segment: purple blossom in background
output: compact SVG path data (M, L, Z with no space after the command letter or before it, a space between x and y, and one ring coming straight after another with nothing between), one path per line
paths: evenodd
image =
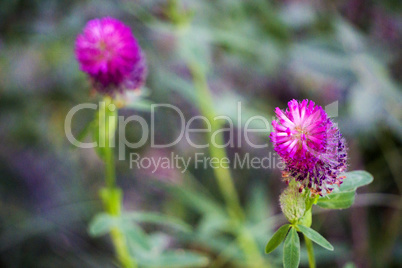
M312 101L304 100L300 103L295 100L288 102L288 108L285 112L278 108L275 111L279 121L272 121L272 124L274 129L271 133L270 138L274 145L274 149L282 159L285 165L283 173L285 180L292 178L301 183L301 190L306 187L310 189L313 194L325 195L333 190L333 184L341 184L343 178L338 175L346 170L347 164L347 154L345 142L335 124L331 121L322 107L317 105Z
M121 92L127 89L131 90L138 89L144 84L147 72L146 61L140 47L130 29L117 19L108 17L100 19L95 19L88 22L83 31L76 39L75 50L76 57L80 65L80 69L88 74L91 78L95 89L101 93L106 94L113 95L116 91Z

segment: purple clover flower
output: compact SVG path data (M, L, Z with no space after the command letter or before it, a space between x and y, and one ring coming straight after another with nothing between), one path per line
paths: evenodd
M305 188L309 188L312 194L317 194L324 195L332 192L334 184L341 185L343 178L340 173L345 172L347 167L347 150L344 139L336 126L330 119L322 107L317 105L312 101L304 100L300 103L295 100L291 100L286 111L276 108L275 112L279 120L271 122L274 130L270 135L271 140L274 145L274 149L281 158L285 165L283 172L283 178L287 181L293 178L300 183L300 192Z
M121 93L128 88L134 90L139 88L144 84L147 72L146 62L145 58L137 41L129 28L117 19L108 17L100 19L95 19L88 22L83 31L76 39L75 48L75 53L81 70L87 73L91 78L94 87L99 93L113 95L116 91Z

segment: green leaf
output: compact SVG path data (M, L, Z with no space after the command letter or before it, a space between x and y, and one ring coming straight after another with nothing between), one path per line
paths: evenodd
M94 237L95 237L107 234L112 228L118 226L118 218L114 217L111 216L105 213L101 213L97 215L96 215L89 225L89 234Z
M138 225L134 224L131 224L124 227L123 228L123 232L127 239L128 244L134 248L134 250L139 248L147 250L151 250L151 245L148 239L147 235Z
M354 203L355 197L355 190L351 190L353 191L343 192L334 193L327 195L329 196L320 197L318 200L317 205L323 208L334 209L343 209L348 208Z
M125 221L119 217L112 216L106 213L100 213L92 220L89 226L89 234L95 237L99 236L104 235L110 232L115 228L118 228L126 237L128 242L133 246L137 247L138 249L138 245L141 249L150 250L151 248L147 236L139 226L135 224Z
M365 171L359 170L357 171L353 171L342 174L346 177L341 185L339 189L342 192L350 191L363 186L370 184L373 180L373 176L369 173Z
M121 217L125 220L132 220L137 222L141 222L152 223L162 225L166 225L181 231L187 232L191 231L191 226L187 224L179 219L164 215L159 213L147 212L133 212L131 213L124 213Z
M299 264L300 260L300 242L299 237L295 228L293 227L292 227L284 243L283 262L285 268L297 268Z
M342 209L349 208L353 203L355 199L355 190L359 187L369 184L373 181L373 176L365 171L351 171L353 172L348 172L343 175L347 177L343 181L343 182L339 188L335 188L333 192L327 196L321 197L318 200L317 205L324 208L335 209Z
M265 253L268 254L270 253L278 247L282 242L285 239L290 227L290 224L286 224L286 225L281 226L274 234L267 244L265 249Z
M192 252L186 251L168 251L159 255L155 254L140 255L136 258L140 266L149 267L172 267L176 268L185 267L204 267L209 264L209 260L206 256Z
M301 225L297 225L297 226L302 233L307 237L319 245L325 248L326 249L333 251L334 249L332 245L322 236L319 233L312 229L308 227Z

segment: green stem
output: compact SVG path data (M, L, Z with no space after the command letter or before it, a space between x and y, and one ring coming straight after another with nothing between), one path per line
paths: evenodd
M219 165L219 167L212 169L217 180L218 186L222 194L226 204L229 215L236 230L238 231L237 236L237 240L245 255L249 264L263 265L263 259L260 253L258 246L253 237L248 230L241 225L241 224L245 219L244 213L240 204L236 190L231 175L229 168L225 168ZM226 149L222 146L224 143L224 139L222 133L217 132L223 126L214 119L216 115L214 109L212 96L209 89L205 75L198 64L193 62L188 65L193 77L194 84L197 91L197 98L201 114L207 119L211 126L211 131L208 131L207 137L209 145L209 153L211 158L215 158L220 160L227 158Z
M123 233L117 228L113 228L110 232L111 232L111 235L112 239L116 252L117 257L123 268L135 268L137 267L137 263L135 261L130 255L128 251L125 237Z
M316 267L315 262L314 252L313 245L312 241L307 237L304 234L304 237L306 245L308 256L309 266L310 268L314 268Z
M105 97L104 104L100 105L99 116L99 126L100 142L99 146L105 146L101 148L105 164L105 174L106 188L101 189L100 193L106 212L113 216L121 216L122 191L116 187L115 162L113 148L111 141L114 136L117 116L117 107L115 110L111 110L109 105L114 103L110 97ZM113 244L116 252L116 256L123 268L137 268L137 263L130 255L127 246L127 242L123 232L118 227L114 227L110 232Z
M104 121L105 125L104 134L105 140L104 157L105 165L106 185L109 189L113 189L115 186L115 175L114 156L113 149L110 144L111 139L114 134L110 133L111 124L115 122L113 119L111 123L111 119L109 116L110 110L108 112L107 110L112 102L111 97L106 97L105 100L105 108L104 106L105 112L100 112L100 125L101 127ZM115 114L110 116L116 116ZM102 127L100 131L103 131Z
M306 210L304 217L301 219L300 224L305 226L307 227L311 227L312 221L312 206L317 202L318 198L318 196L314 197L316 198L307 199ZM311 240L303 234L305 240L308 256L309 266L310 268L314 268L316 267L314 253L313 244Z

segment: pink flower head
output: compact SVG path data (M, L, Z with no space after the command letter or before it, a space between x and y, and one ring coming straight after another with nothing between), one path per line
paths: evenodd
M325 111L319 106L312 101L304 100L300 103L295 100L291 100L288 104L288 108L285 112L278 108L275 111L279 121L272 121L273 131L270 136L274 145L274 149L281 158L285 165L283 174L286 179L293 178L301 183L301 189L305 188L309 188L313 194L325 195L333 190L332 184L341 184L343 178L338 175L346 170L347 164L347 155L345 142L336 126L328 117Z
M129 27L125 25L117 19L106 17L108 18L95 19L88 22L83 31L76 39L75 48L76 57L80 65L80 69L88 74L91 78L95 89L105 94L112 94L116 91L122 91L126 89L136 89L141 87L144 83L147 71L145 58L138 44Z

